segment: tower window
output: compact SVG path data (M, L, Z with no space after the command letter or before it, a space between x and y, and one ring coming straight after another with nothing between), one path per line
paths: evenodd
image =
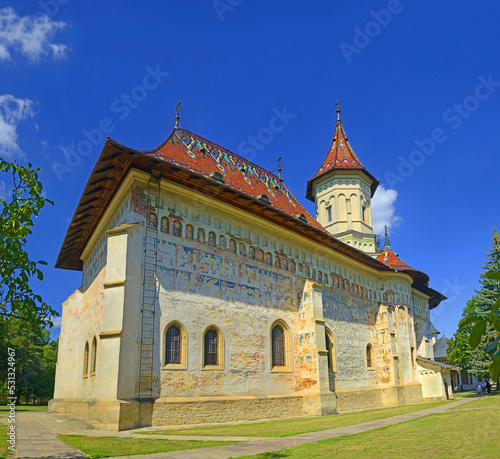
M326 208L327 217L327 221L329 222L332 221L332 207L330 206Z

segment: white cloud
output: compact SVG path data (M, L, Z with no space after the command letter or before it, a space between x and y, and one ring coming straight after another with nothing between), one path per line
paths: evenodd
M372 200L372 218L373 230L375 234L384 235L384 226L387 226L388 230L399 225L403 219L396 215L395 205L398 194L396 190L391 189L387 189L381 184L378 188Z
M67 26L67 24L61 21L54 21L46 14L34 16L20 16L10 7L0 9L0 61L5 60L11 60L11 52L19 52L26 57L33 63L38 63L41 58L50 55L55 59L60 59L65 57L67 49L66 45L58 43L51 43L51 39L57 31Z
M59 317L54 316L50 318L53 324L53 328L59 328L60 330L61 325L61 321L62 319L59 315Z
M21 159L25 157L18 144L17 125L24 119L34 116L33 105L33 101L29 99L19 99L10 94L4 94L0 96L0 155L9 158L17 157Z

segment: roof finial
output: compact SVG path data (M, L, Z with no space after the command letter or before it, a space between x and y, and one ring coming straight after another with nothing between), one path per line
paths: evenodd
M385 242L384 249L389 248L390 248L390 244L389 240L388 231L387 225L385 225Z
M176 129L179 128L179 124L180 116L179 114L181 105L181 101L179 101L176 108L176 114L174 120L175 118L175 127Z
M282 156L279 156L277 162L277 167L279 180L282 182L282 160L283 160Z
M342 102L341 101L337 101L336 105L337 107L337 111L336 109L337 115L337 121L341 121L340 115L341 113L341 106Z

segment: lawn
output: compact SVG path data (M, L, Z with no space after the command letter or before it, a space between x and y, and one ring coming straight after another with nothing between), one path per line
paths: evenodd
M93 458L102 458L116 456L126 456L142 454L147 454L204 448L209 447L223 446L236 443L228 441L187 441L178 440L174 441L166 440L139 438L141 439L110 437L90 437L79 435L59 435L58 438L65 443L79 449L84 453Z
M25 405L21 404L22 405L16 405L15 407L15 411L17 412L24 411L43 412L47 411L49 405L45 404L37 404L33 405L29 404ZM2 412L6 412L10 411L10 406L4 405L0 405L0 415Z
M476 408L490 406L496 406L500 405L500 393L495 391L488 395L483 395L479 397L475 400L469 403L464 406L460 406L452 409L472 408Z
M7 448L11 445L6 441L8 440L7 431L8 425L3 423L0 423L0 459L5 459L8 453L10 453L9 449Z
M346 426L422 410L450 402L444 401L402 406L362 412L324 417L317 417L284 421L261 422L259 423L224 426L219 426L200 428L196 428L161 430L142 432L136 432L143 434L181 435L200 436L245 436L249 437L253 436L264 437L282 437Z
M458 457L473 458L495 458L499 457L500 439L497 433L500 422L500 410L492 408L475 411L447 412L428 416L359 434L325 440L292 448L251 456L244 456L248 458L304 458L329 459L333 457L346 458L358 458L362 457L391 459L432 457L433 458L453 458Z

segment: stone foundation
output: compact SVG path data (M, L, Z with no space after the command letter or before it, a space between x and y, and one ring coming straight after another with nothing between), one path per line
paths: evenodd
M289 417L304 416L308 414L304 412L304 397L291 395L276 397L267 396L259 397L204 397L182 398L160 398L155 402L153 410L153 426L214 423ZM311 403L310 411L317 411L317 404Z
M363 410L410 404L418 403L423 401L421 384L417 383L398 386L390 386L351 390L336 390L337 400L337 408L338 412L342 412Z
M87 419L87 429L118 431L141 427L151 426L152 418L152 410L153 402L144 402L110 399L111 400L99 399L54 399L49 402L48 413L70 414L85 418Z
M89 399L54 399L49 402L49 413L59 413L76 415L87 419L87 427L91 429L118 431L139 427L156 426L188 425L310 416L326 416L342 412L363 410L423 402L421 385L416 383L401 386L350 390L339 390L334 393L304 395L256 396L170 398L164 397L153 401Z

